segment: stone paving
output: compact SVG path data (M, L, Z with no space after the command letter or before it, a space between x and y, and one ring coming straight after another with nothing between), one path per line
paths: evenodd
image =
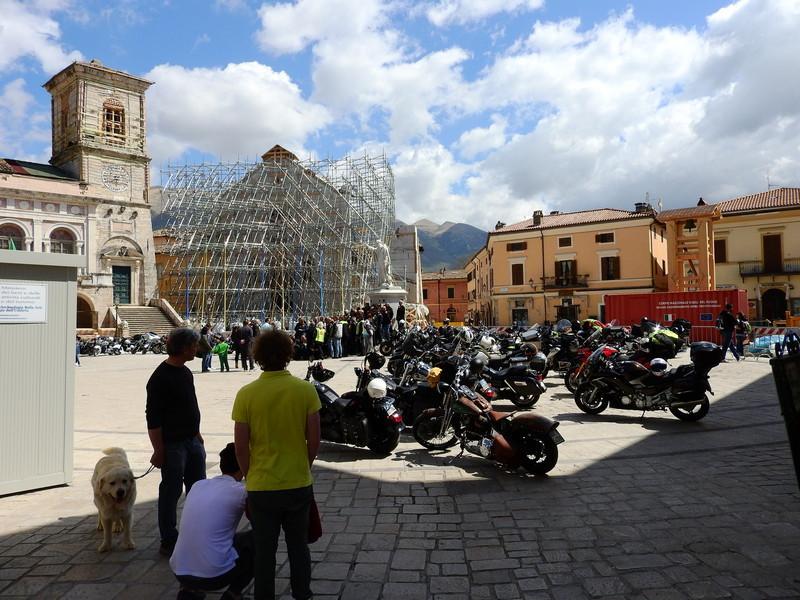
M768 363L724 363L711 373L716 394L709 415L699 423L683 423L668 414L647 414L610 410L596 417L582 414L555 377L535 409L560 420L564 442L558 465L547 478L504 471L476 457L465 456L450 463L455 452L428 453L407 436L392 456L378 459L365 450L325 444L314 468L316 496L322 513L324 535L312 548L314 590L318 599L540 599L621 598L659 600L686 598L800 598L800 496ZM89 481L102 447L124 446L137 475L147 469L150 452L143 415L145 381L163 356L87 357L77 374L74 452L75 471L73 485L0 498L0 598L174 599L177 587L166 560L159 557L155 507L159 477L156 473L139 480L133 552L118 549L101 556ZM230 408L236 389L256 376L253 372L196 374L211 476L219 472L217 452L232 438ZM325 362L338 373L331 383L340 393L352 387L357 358ZM281 554L278 586L288 594L288 565ZM306 365L297 362L291 369L301 375Z

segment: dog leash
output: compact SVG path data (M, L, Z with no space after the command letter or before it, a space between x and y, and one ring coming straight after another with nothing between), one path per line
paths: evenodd
M150 473L156 468L154 465L150 465L150 466L142 475L138 476L134 476L134 479L140 479L144 477Z

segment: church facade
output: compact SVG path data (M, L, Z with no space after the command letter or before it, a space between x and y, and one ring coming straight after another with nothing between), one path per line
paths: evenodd
M157 294L157 285L149 198L150 162L146 148L145 93L151 82L91 61L73 63L52 77L44 86L52 98L52 156L48 165L0 157L0 248L33 252L59 252L85 255L87 261L79 273L77 327L85 330L116 326L116 306L145 305Z

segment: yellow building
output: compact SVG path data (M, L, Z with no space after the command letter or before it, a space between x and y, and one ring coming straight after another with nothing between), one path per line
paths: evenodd
M565 213L553 212L546 216L537 210L531 219L507 226L500 223L488 236L485 259L479 251L466 267L475 279L485 268L481 261L488 259L488 285L491 301L491 317L494 324L531 323L564 318L576 320L594 317L604 319L604 295L610 294L637 293L666 290L667 248L665 227L648 204L638 203L635 211L603 209ZM475 300L477 305L480 286L474 286Z
M489 284L489 277L490 267L487 247L483 246L467 262L465 266L467 273L467 287L468 305L467 316L472 322L488 324L493 322L491 307L491 294Z
M782 320L787 310L794 314L800 314L800 188L781 188L721 202L715 205L720 209L721 219L713 224L713 244L717 288L734 287L747 290L750 304L751 319Z

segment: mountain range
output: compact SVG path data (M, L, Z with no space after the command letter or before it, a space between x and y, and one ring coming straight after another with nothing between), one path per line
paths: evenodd
M420 242L423 249L421 255L422 269L426 272L439 270L443 267L450 270L463 268L466 261L480 248L485 244L487 233L479 228L463 223L456 223L448 221L438 224L426 219L421 219L409 225L416 225ZM407 225L401 221L396 221L397 226Z

